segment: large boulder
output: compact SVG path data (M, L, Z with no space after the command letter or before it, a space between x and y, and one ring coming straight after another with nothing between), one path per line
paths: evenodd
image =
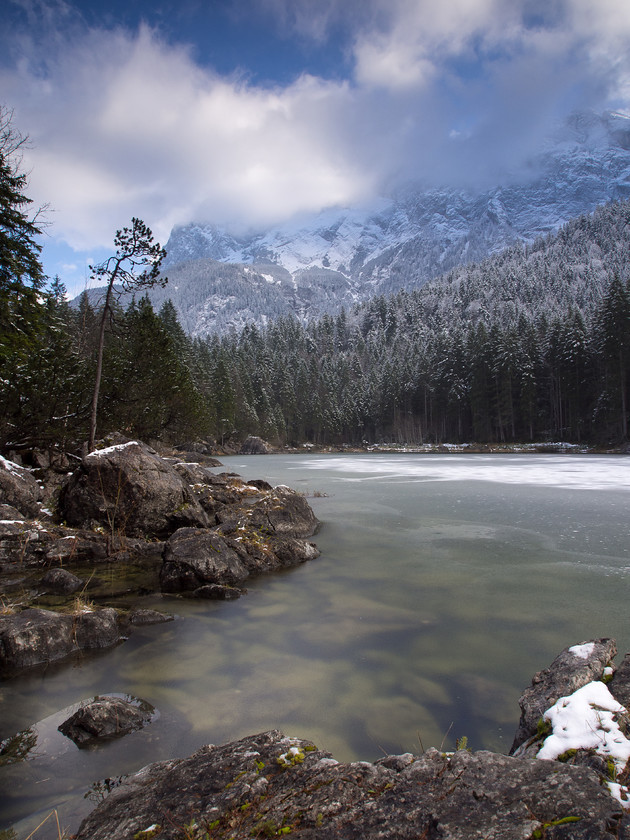
M174 533L166 543L163 566L160 572L160 585L163 592L175 592L194 591L207 584L216 584L224 586L234 586L245 580L249 574L247 567L234 549L230 547L223 537L213 531L190 528L183 528Z
M273 451L271 446L261 438L257 436L248 436L241 446L239 454L244 455L248 455L269 454Z
M58 727L59 731L70 739L80 748L92 746L100 741L118 738L143 727L151 720L155 712L154 707L147 702L131 698L127 699L115 696L98 696L80 707L75 713Z
M63 659L81 650L106 648L118 643L122 638L116 610L110 608L78 611L69 615L32 608L10 615L0 616L0 675L8 676L24 669Z
M269 491L260 490L253 485L245 485L253 490L258 490L249 501L243 496L243 504L223 507L216 514L222 532L229 534L237 532L257 532L268 536L305 538L313 535L320 524L308 502L303 495L283 485L279 485Z
M60 498L60 512L68 524L81 527L100 525L113 535L166 537L182 526L204 527L208 526L208 518L196 500L188 485L172 467L145 444L132 441L92 452L87 455L62 490Z
M444 754L433 749L420 756L389 756L377 762L340 763L308 741L290 738L275 730L221 746L205 746L188 758L161 762L147 767L125 780L83 821L75 840L128 840L152 837L163 839L182 837L182 825L195 832L195 837L237 838L289 836L306 840L342 838L346 840L419 840L470 840L486 838L521 840L533 837L609 840L627 828L621 807L600 784L597 774L587 768L565 766L556 762L508 757L488 752Z
M40 501L43 495L43 489L29 471L0 455L0 503L12 506L25 516L30 517L37 517L41 511Z
M521 715L518 727L510 753L512 754L529 739L535 737L543 715L561 697L572 694L578 689L595 680L601 679L606 667L610 665L618 650L613 639L603 638L565 648L554 660L549 668L536 673L532 680L531 686L524 691L519 701Z

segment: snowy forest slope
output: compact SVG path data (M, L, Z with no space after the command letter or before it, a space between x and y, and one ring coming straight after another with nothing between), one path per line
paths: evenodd
M154 302L170 297L186 330L197 336L243 327L247 323L263 324L270 318L294 313L302 322L367 300L376 295L414 289L460 265L472 264L517 243L530 244L556 230L564 223L603 204L630 197L630 119L625 115L578 113L563 125L536 158L526 162L519 173L513 173L503 184L484 191L409 187L363 208L326 210L315 216L296 220L269 231L236 237L219 228L197 223L174 229L167 244L165 271L170 280L168 290Z

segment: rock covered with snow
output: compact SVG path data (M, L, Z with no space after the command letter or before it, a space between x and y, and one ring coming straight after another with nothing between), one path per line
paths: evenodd
M604 674L605 667L609 666L618 651L614 640L605 638L565 648L554 660L550 666L534 675L531 686L524 691L519 701L521 715L518 727L511 750L512 754L529 739L537 735L539 723L545 713L559 698L570 694L594 680L599 680Z
M449 840L495 839L518 840L535 837L609 840L626 821L619 805L607 792L590 769L549 762L508 757L489 752L444 754L432 748L421 756L388 757L376 762L340 763L308 740L286 737L277 729L221 746L206 745L190 757L152 764L121 783L81 825L76 840L127 840L148 836L163 839L181 837L184 824L195 837L232 838L289 836L305 840L341 838L345 840L416 840L421 837Z
M43 489L30 472L17 464L0 456L0 503L11 506L16 509L24 516L37 517L41 511L40 502L43 496Z
M96 524L104 528L113 535L118 534L141 537L155 536L160 537L168 536L179 527L187 526L204 527L208 525L208 519L187 484L173 467L142 442L132 441L89 453L62 489L59 505L61 514L70 525L85 527Z

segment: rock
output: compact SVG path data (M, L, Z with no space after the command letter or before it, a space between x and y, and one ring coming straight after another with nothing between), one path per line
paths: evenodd
M521 716L510 754L514 754L517 749L529 739L536 736L538 723L545 711L551 707L559 698L570 694L593 680L598 680L603 676L604 668L610 664L617 651L615 642L611 639L601 639L566 648L556 657L549 668L539 672L533 677L531 686L525 690L519 701Z
M623 660L614 673L608 685L609 690L616 700L628 709L630 709L630 653L627 653Z
M216 584L207 584L196 589L192 594L195 598L215 600L236 600L245 594L246 590L241 588L224 586Z
M43 495L43 490L31 473L19 465L0 456L0 503L9 505L15 508L26 517L37 517L40 512L40 501Z
M175 450L186 453L190 453L203 456L205 463L209 466L221 466L221 462L215 458L212 457L216 444L212 444L204 441L198 441L194 442L187 442L175 446Z
M267 492L262 491L259 498L245 506L224 507L216 514L223 533L233 533L239 531L256 531L262 534L272 536L305 538L313 535L320 524L304 496L282 485L280 485Z
M248 455L269 454L273 451L271 446L261 438L256 436L248 436L241 446L239 454L244 455Z
M0 521L9 523L13 523L21 521L25 521L24 515L14 507L8 504L0 504Z
M100 741L118 738L141 728L152 719L155 709L145 701L135 700L127 700L114 696L100 696L84 705L58 727L59 731L81 748L91 746Z
M130 625L143 626L169 622L174 620L173 615L162 613L156 610L144 609L136 609L129 613L126 620Z
M217 584L225 586L233 586L245 580L249 574L248 569L234 549L230 547L220 534L210 531L192 528L181 528L166 543L163 565L160 574L160 585L163 592L172 592L193 591L206 584Z
M62 659L80 650L104 648L117 644L121 639L117 613L111 608L67 614L57 613L40 609L29 608L13 615L0 616L0 675L10 675L23 669L45 664Z
M320 552L316 545L305 540L290 538L275 540L273 544L273 551L283 567L291 567L316 558L320 556Z
M273 490L273 486L266 481L262 479L254 479L247 482L247 484L261 490L269 491Z
M448 756L433 749L421 756L399 756L373 764L366 762L340 763L308 741L288 738L276 730L221 746L205 746L188 758L165 761L146 767L123 782L83 821L75 840L130 840L141 837L179 838L185 826L194 825L198 835L216 838L289 836L306 840L342 838L346 840L418 840L469 840L487 838L518 840L535 837L611 840L622 817L621 807L599 783L597 775L587 768L565 766L559 763L509 757L487 752L469 753L464 750Z
M42 579L42 584L48 591L63 594L73 594L83 588L85 584L83 580L78 577L67 570L58 568L48 570Z
M71 526L88 527L96 523L113 535L166 537L182 526L207 527L208 518L187 485L173 467L144 444L132 441L89 453L62 490L60 497L60 508L62 515Z

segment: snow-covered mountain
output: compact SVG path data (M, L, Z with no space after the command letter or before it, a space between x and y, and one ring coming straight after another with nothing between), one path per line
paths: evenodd
M267 231L236 237L217 227L198 223L174 228L166 246L168 287L152 294L155 304L171 297L187 330L194 335L202 335L289 313L305 319L375 296L405 288L415 288L459 264L480 260L518 241L532 241L553 231L567 221L612 200L630 198L630 116L610 112L600 115L585 113L574 114L520 171L495 188L481 192L411 187L362 207L329 209L312 216L300 218Z

